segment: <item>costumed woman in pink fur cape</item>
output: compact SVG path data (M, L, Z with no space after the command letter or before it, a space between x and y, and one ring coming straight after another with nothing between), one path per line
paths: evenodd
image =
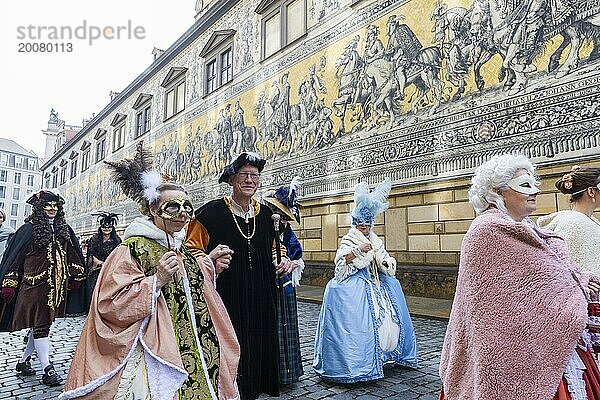
M598 292L600 278L582 271L570 260L564 240L556 234L539 229L528 217L536 208L536 197L539 192L533 166L525 156L502 155L494 157L476 170L468 198L478 214L463 240L456 292L441 356L440 374L443 384L441 400L551 400L600 399L600 374L588 343L582 335L586 326L587 302L591 291Z

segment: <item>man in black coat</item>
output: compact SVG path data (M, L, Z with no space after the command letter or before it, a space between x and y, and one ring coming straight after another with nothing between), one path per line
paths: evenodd
M266 162L254 153L242 153L234 162L225 168L219 180L232 186L232 195L211 201L196 211L194 220L190 222L186 245L196 255L206 254L220 244L227 245L234 252L229 268L218 272L217 289L229 314L239 342L241 353L238 371L238 386L243 399L256 399L262 392L272 396L279 396L279 348L275 302L277 298L275 280L276 274L288 274L294 268L284 252L281 262L276 266L274 255L275 231L270 209L257 202L253 197L259 187L260 175Z

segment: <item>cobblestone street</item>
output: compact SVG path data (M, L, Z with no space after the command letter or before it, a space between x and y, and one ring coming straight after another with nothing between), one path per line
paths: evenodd
M358 399L365 400L388 399L419 400L437 400L439 396L440 382L438 376L438 365L440 351L446 326L446 322L421 318L414 318L418 344L419 370L395 368L386 368L384 379L366 384L346 385L336 385L320 380L312 370L313 348L314 335L320 305L300 302L298 311L301 337L301 343L305 374L300 382L284 389L280 399ZM0 399L55 399L63 388L49 388L42 384L40 366L34 354L33 366L39 373L34 377L23 378L15 376L14 367L24 348L23 340L24 332L10 334L0 333L0 364L3 368L0 372ZM71 357L84 321L83 317L58 320L51 329L51 358L59 374L66 377ZM260 399L266 399L270 397L264 396Z

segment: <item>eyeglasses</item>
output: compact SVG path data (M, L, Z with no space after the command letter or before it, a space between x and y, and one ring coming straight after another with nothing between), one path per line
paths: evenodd
M159 216L165 219L173 219L178 217L184 213L191 217L193 213L193 207L190 201L186 199L173 199L165 202L159 206L158 213Z
M59 205L57 202L51 201L52 202L47 202L43 207L44 211L58 211L59 207Z
M237 175L244 180L248 179L249 177L252 181L256 182L259 181L260 177L260 174L255 173L239 172L238 171Z

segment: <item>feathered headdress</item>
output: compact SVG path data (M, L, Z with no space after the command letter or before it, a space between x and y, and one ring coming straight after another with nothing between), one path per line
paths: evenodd
M152 169L152 156L150 152L143 147L143 143L139 142L133 159L126 159L114 162L104 161L108 166L111 171L113 177L122 190L125 195L140 204L143 213L148 215L148 206L160 198L158 187L162 183L162 176L157 172Z
M300 205L297 200L299 190L302 184L300 176L296 176L292 180L289 186L281 186L274 191L267 191L263 197L264 201L284 213L292 219L296 220L296 222L300 223Z
M111 226L116 226L116 225L118 221L118 216L119 214L102 211L98 211L100 212L90 214L93 216L97 216L97 220L102 227Z
M391 189L392 184L391 179L387 178L382 182L369 194L369 188L367 183L363 182L358 183L355 188L354 198L355 208L351 211L352 225L373 225L375 219L377 215L385 211L389 206L387 199Z

